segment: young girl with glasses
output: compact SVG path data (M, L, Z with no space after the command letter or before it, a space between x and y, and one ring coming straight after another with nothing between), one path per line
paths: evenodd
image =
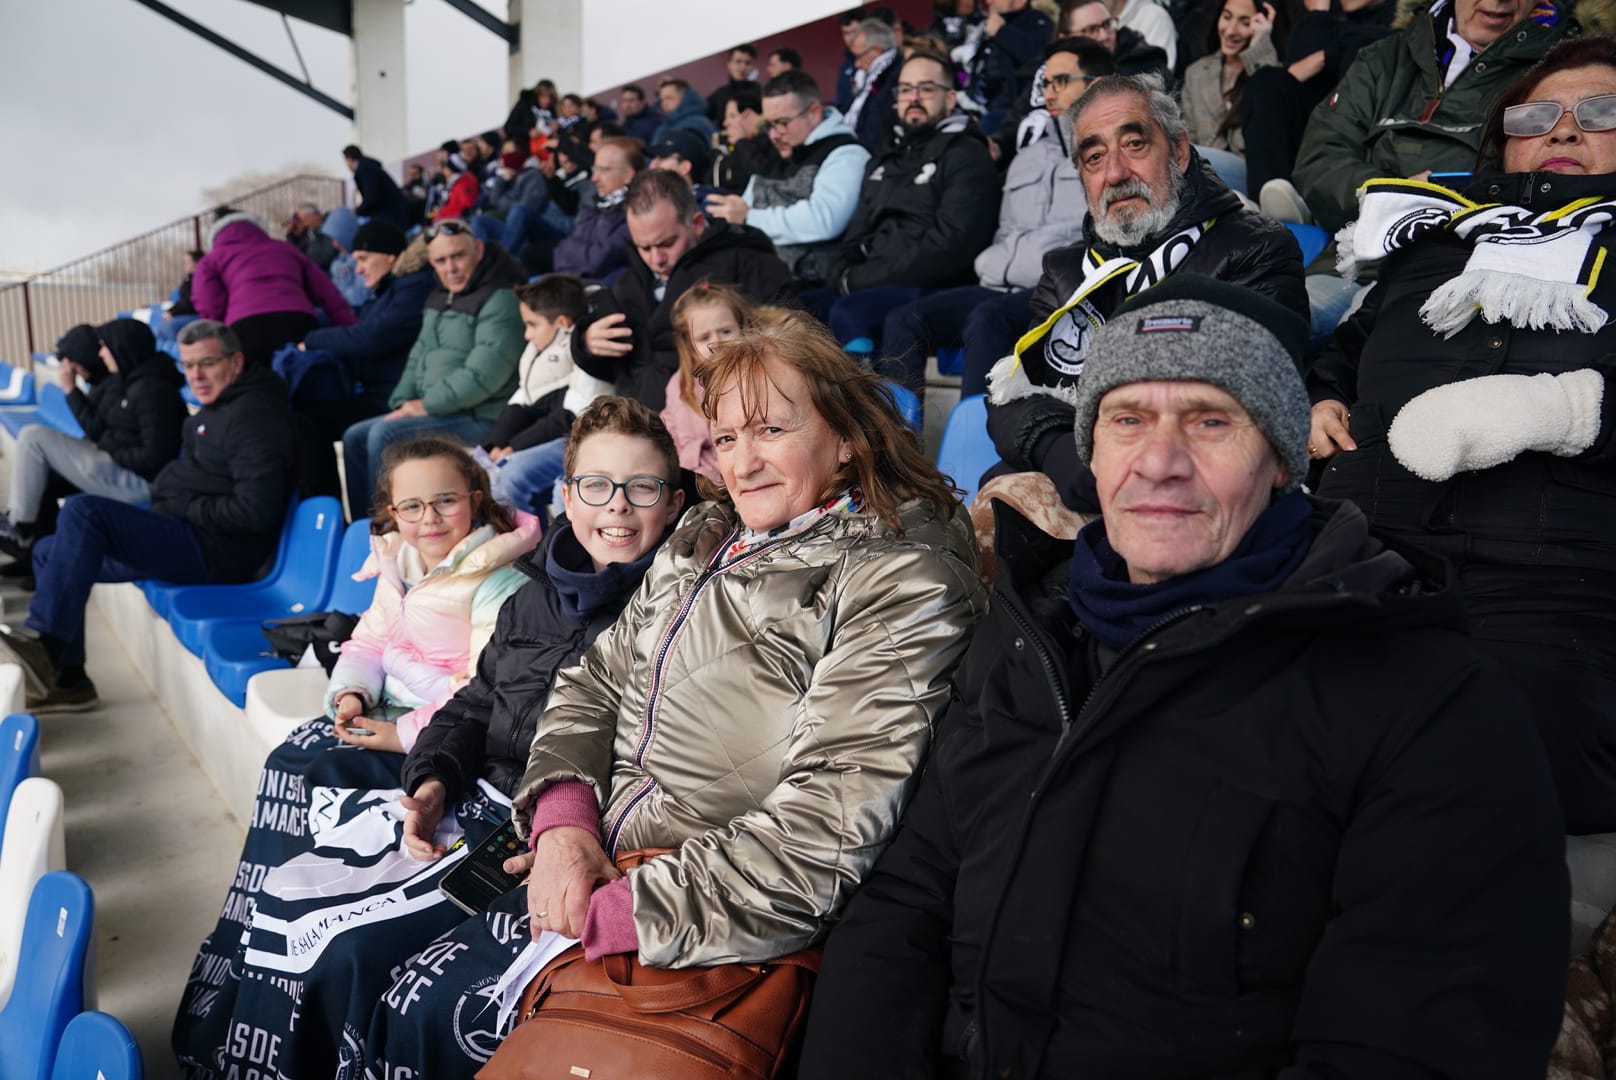
M565 459L567 519L548 530L541 545L502 570L521 584L503 608L468 682L433 714L406 756L354 753L342 743L323 756L343 768L302 778L307 809L293 824L313 836L296 859L264 857L249 844L217 925L193 966L174 1029L175 1053L199 1075L222 1075L246 1064L253 1040L278 1043L278 1061L296 1063L299 1075L332 1075L357 1054L372 1007L401 965L466 916L437 890L437 881L460 859L447 851L461 835L474 846L511 815L509 798L527 762L529 746L558 670L575 664L629 602L683 507L679 471L671 439L653 412L628 398L604 397L580 413ZM416 441L389 450L376 519L397 530L378 536L378 554L411 547L424 557L401 570L400 578L428 571L401 599L405 608L428 588L433 565L445 572L516 536L530 519L491 504L477 470L459 450L415 454ZM266 773L254 820L277 820L288 785ZM393 770L367 786L362 764L385 758ZM603 481L610 495L598 506L576 497L580 488L595 498ZM349 733L387 726L354 720ZM306 726L290 740L316 738ZM340 665L332 686L340 698ZM492 1014L467 1022L480 1028ZM512 866L524 873L529 855Z

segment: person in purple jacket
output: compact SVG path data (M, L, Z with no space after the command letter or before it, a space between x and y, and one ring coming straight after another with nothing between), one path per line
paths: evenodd
M555 272L573 274L589 282L600 282L614 272L627 267L629 242L624 202L629 185L646 164L644 153L637 141L626 137L609 137L602 140L591 171L591 177L598 193L596 197L581 204L572 232L558 243L554 250L553 268Z
M334 326L350 326L356 321L354 313L329 276L294 246L269 235L251 215L224 208L209 230L208 252L198 264L192 278L192 301L200 317L226 323L238 337L248 366L268 366L276 349L301 340L320 324L315 312L322 310Z

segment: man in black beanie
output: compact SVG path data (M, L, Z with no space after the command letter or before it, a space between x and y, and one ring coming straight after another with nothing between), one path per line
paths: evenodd
M1045 535L999 503L995 600L955 678L958 694L898 833L828 939L799 1074L805 1080L908 1076L1164 1078L1542 1076L1561 1021L1569 904L1561 817L1543 749L1516 687L1466 636L1461 601L1445 565L1380 543L1355 505L1317 500L1297 490L1307 459L1308 401L1298 369L1308 327L1300 316L1241 286L1181 272L1119 306L1098 330L1076 390L1077 453L1093 471L1103 515L1067 542Z
M373 220L359 227L354 237L353 252L357 267L373 297L359 309L354 326L321 328L308 333L302 344L305 375L294 386L294 421L299 452L300 488L306 497L321 494L340 496L340 482L332 446L353 423L389 412L388 398L397 384L421 328L425 300L436 282L430 267L423 260L403 274L396 272L408 242L402 231L389 221Z

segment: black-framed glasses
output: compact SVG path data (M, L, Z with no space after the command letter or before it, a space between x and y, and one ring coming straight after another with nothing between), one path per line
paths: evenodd
M1075 80L1087 84L1099 77L1085 74L1057 73L1055 74L1047 74L1040 80L1040 88L1045 91L1052 89L1063 93Z
M470 498L470 492L450 492L437 494L428 500L408 499L390 506L390 510L405 522L414 523L422 519L428 506L432 508L439 518L448 518L455 515Z
M1095 34L1110 30L1115 27L1115 18L1111 17L1099 22L1077 27L1072 29L1070 36L1093 38Z
M904 83L897 84L895 90L897 98L928 97L945 93L952 88L946 85L934 82L928 81L914 84Z
M630 505L639 508L649 508L661 501L668 482L662 478L651 476L634 476L623 482L618 482L607 476L599 474L584 474L566 478L566 482L574 485L577 495L586 505L598 507L607 505L612 502L618 490L622 490Z
M461 219L447 219L430 225L424 230L427 241L433 241L441 235L455 236L473 234L470 225Z
M812 109L812 103L797 113L789 117L768 120L764 123L768 129L775 132L782 133L793 123L807 114Z
M1517 137L1536 137L1548 134L1557 126L1568 109L1557 102L1544 101L1526 103L1506 108L1503 115L1503 130L1506 135ZM1586 98L1571 107L1570 111L1578 127L1585 132L1601 132L1616 130L1616 95L1606 94Z

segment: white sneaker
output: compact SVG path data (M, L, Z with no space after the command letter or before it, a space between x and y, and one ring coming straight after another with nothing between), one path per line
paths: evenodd
M1313 224L1313 215L1297 189L1289 180L1277 178L1267 181L1262 187L1259 194L1259 204L1263 213L1279 221L1301 224Z

